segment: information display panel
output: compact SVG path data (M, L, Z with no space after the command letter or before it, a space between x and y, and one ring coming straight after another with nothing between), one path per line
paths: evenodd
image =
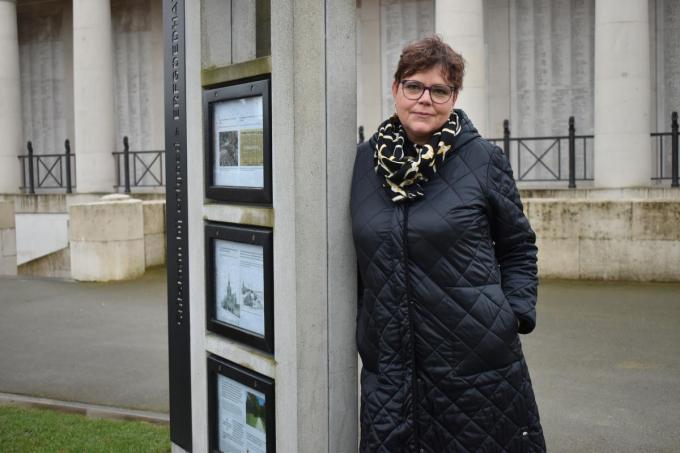
M222 201L270 204L272 200L271 177L271 135L270 90L269 78L236 84L204 91L203 105L205 124L205 192L207 198Z
M209 447L211 452L232 453L275 453L275 443L274 380L247 369L212 354L208 359L208 402L210 431L209 436Z
M205 227L206 285L207 295L206 299L207 329L270 353L274 353L273 308L273 245L271 229L213 223L208 223Z

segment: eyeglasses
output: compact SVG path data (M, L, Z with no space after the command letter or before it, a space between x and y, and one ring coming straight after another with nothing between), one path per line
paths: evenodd
M419 100L426 90L429 91L431 100L435 103L446 103L451 97L455 87L441 84L435 84L431 86L426 86L419 81L411 80L402 80L401 83L404 96L410 100Z

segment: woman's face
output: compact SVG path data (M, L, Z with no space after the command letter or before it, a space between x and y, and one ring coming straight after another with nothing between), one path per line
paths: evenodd
M457 93L453 94L449 100L443 103L434 103L432 99L430 90L425 90L418 100L412 100L405 97L403 88L403 84L394 81L392 85L392 93L394 98L396 111L409 139L413 142L419 144L426 144L431 135L435 132L448 120L456 100ZM404 80L417 81L428 87L435 85L441 85L452 86L451 82L445 78L440 67L436 66L432 68L410 75Z

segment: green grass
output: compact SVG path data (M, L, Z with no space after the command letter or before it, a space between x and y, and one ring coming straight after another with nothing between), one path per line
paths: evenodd
M3 453L46 452L76 452L80 453L87 452L138 452L142 453L159 452L170 452L169 430L167 426L156 425L144 422L95 419L90 419L78 414L71 414L41 409L32 409L9 406L0 406L0 449Z

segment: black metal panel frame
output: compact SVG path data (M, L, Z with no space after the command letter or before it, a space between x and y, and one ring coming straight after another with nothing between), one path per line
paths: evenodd
M273 229L239 225L214 223L205 224L206 313L206 329L271 354L274 354L274 307L273 284ZM216 268L215 263L214 242L217 239L262 246L263 250L264 306L264 337L242 328L222 322L216 318L215 295L215 274Z
M266 418L266 453L275 453L276 449L275 431L275 383L273 379L242 367L225 359L211 354L207 360L208 374L208 413L209 435L209 452L219 452L219 432L217 424L218 419L217 406L217 376L220 374L264 394L265 398Z
M185 40L185 0L163 0L164 54L165 133L166 165L166 206L168 309L169 392L170 400L170 440L188 452L192 452L191 381L189 283L187 192L187 154Z
M212 200L242 203L251 203L271 205L272 201L272 157L271 124L271 92L270 75L241 80L219 87L204 90L203 99L204 137L204 163L205 197ZM213 105L218 102L245 98L262 96L263 112L263 188L257 188L215 185L214 179L213 126Z

